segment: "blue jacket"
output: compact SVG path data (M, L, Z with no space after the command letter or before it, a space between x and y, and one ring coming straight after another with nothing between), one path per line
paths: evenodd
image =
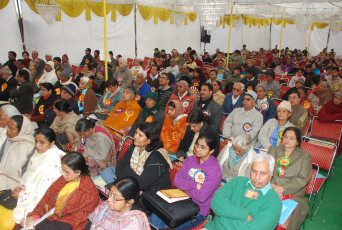
M243 107L243 101L244 95L240 95L239 99L237 101L233 106L232 101L233 94L229 92L226 96L224 101L222 105L224 116L226 116L227 117L234 109L239 107Z
M146 80L140 89L139 88L138 95L140 95L143 99L147 94L147 93L151 92L151 87L147 82Z
M275 117L277 113L277 107L273 101L271 99L267 98L268 107L267 109L262 111L261 113L263 116L263 124L264 124L270 119L275 118ZM261 111L261 108L258 108L256 105L256 109L259 111Z

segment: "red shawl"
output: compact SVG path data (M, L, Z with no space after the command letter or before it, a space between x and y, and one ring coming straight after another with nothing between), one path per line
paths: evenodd
M99 195L97 190L92 180L89 176L81 176L80 186L70 196L67 201L65 205L60 212L49 217L49 221L57 220L63 222L69 223L74 230L80 229L84 229L87 223L87 219L88 217L100 203ZM55 207L55 203L56 197L61 190L67 183L62 176L54 182L46 192L42 199L31 213L28 214L28 216L37 215L40 217Z
M342 120L342 104L338 105L335 105L333 101L335 99L333 99L323 105L321 109L318 113L317 115L319 120L323 122L332 122L335 120Z

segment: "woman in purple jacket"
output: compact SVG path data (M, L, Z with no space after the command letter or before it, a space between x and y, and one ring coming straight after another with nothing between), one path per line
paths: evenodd
M179 172L175 177L174 184L175 187L181 189L189 195L195 203L197 203L200 207L200 211L197 215L196 221L191 220L173 229L181 230L193 228L202 223L206 216L207 216L210 209L210 205L216 191L220 183L222 173L221 168L216 158L212 155L217 147L218 149L217 142L218 135L210 132L199 134L195 147L194 155L186 158ZM157 227L158 229L169 228L157 215L153 213L150 218L150 223Z

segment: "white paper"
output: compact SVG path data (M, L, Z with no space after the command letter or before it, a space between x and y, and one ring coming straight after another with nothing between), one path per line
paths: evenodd
M30 225L24 228L21 229L23 230L27 230L34 229L34 226L38 225L41 222L50 216L54 214L55 210L55 208L52 209L47 213L40 218L35 221Z

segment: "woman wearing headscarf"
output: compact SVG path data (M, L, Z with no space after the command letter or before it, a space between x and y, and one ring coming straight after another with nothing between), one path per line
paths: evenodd
M91 79L93 79L93 75L94 73L92 72L92 68L91 64L84 64L83 68L80 74L75 78L74 83L77 85L79 85L80 79L83 77L87 77Z
M334 94L334 98L328 102L323 105L321 109L318 113L317 115L319 120L322 122L332 122L336 120L341 120L342 114L342 92L335 92Z
M105 122L103 124L113 135L119 132L127 134L138 117L141 110L141 108L135 99L136 95L136 92L134 88L130 86L126 86L124 90L122 98L123 100L116 104L116 105L109 115Z
M119 84L116 79L112 78L106 82L106 87L109 89L104 94L98 101L95 109L98 109L103 111L103 113L108 114L111 112L116 105L116 104L122 100L123 91L124 89L123 88L119 86Z
M44 71L45 63L42 59L36 58L34 61L34 63L33 68L34 66L33 73L33 82L35 82L37 84L41 76L43 75Z
M55 141L56 135L52 129L45 127L38 130L35 135L35 150L29 161L27 169L21 180L19 185L14 189L11 192L12 197L18 201L13 211L0 206L0 229L5 230L11 230L16 222L18 225L27 213L31 212L38 203L52 183L61 176L61 167L60 158L64 156L64 152L58 149L55 145Z
M175 158L179 145L180 142L183 138L185 134L187 127L187 116L184 112L184 108L180 102L171 100L173 101L169 102L167 110L167 114L165 118L160 137L164 144L164 149L165 149L172 155L173 153Z
M158 97L156 93L154 92L149 92L145 97L145 105L139 115L138 119L137 119L128 133L129 136L133 136L137 128L139 123L145 122L154 123L152 124L156 126L156 129L158 133L161 131L165 117L165 113L162 111L160 106L158 102Z
M92 90L93 88L94 92L100 96L102 96L105 89L105 68L103 67L98 71L97 70L96 78L95 76L92 86Z
M83 118L78 121L75 128L76 131L80 137L80 142L81 142L79 151L87 160L87 162L90 167L90 173L92 177L98 176L101 171L111 166L116 166L115 148L114 141L112 136L107 129L102 126L96 120L87 118L87 119Z
M326 102L330 101L333 97L333 93L328 84L327 81L321 81L319 85L315 88L314 88L312 92L309 96L309 98L311 101L314 109L318 112Z
M287 73L291 71L294 66L294 64L291 58L289 58L288 60L287 58L286 65L285 64L284 68L282 68L282 71L287 72Z
M10 118L8 123L7 134L7 138L0 150L1 161L0 162L0 190L11 189L17 187L20 182L22 174L23 174L27 165L28 160L32 153L34 148L35 141L33 136L34 132L32 128L30 120L24 116L20 115L16 115Z
M95 110L96 102L97 104L97 99L92 88L92 83L89 77L83 77L80 79L79 86L81 93L78 98L78 100L79 114L83 115L85 117L91 114L89 113L92 112Z

